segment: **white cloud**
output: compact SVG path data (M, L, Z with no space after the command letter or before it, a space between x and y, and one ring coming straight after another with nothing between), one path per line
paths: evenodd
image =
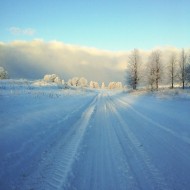
M31 28L24 28L14 27L10 27L9 30L10 33L14 35L22 35L33 36L36 32L36 30Z
M0 61L1 65L8 71L11 77L22 78L42 78L45 74L49 74L54 73L59 75L66 81L74 76L83 77L87 78L90 82L92 80L101 82L103 81L107 83L111 81L124 81L125 74L125 70L127 66L128 56L131 51L125 52L116 52L100 50L95 48L82 47L73 45L65 44L61 42L57 41L45 42L42 40L34 40L29 42L25 41L16 41L9 43L0 43ZM167 48L159 48L163 50L163 56L167 56L170 51L177 51L178 49L170 47ZM143 58L148 56L152 50L146 51L141 50L140 52Z

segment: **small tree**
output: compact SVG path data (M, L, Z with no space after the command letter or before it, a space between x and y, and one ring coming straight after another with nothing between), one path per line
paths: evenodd
M160 51L156 50L158 51L153 51L150 56L149 58L149 62L148 66L149 70L148 77L148 83L151 87L151 91L152 90L155 88L157 90L158 90L160 81L161 80L161 76L162 66L160 56Z
M186 75L186 79L187 83L190 83L190 64L188 64L185 69Z
M140 60L139 51L136 49L134 49L131 53L128 58L128 67L126 73L127 77L126 75L126 83L130 86L135 90L136 90L139 83L139 74Z
M153 63L152 65L152 61L149 65L148 70L148 83L150 86L152 92L154 90L155 78L155 69Z
M43 79L44 79L44 81L49 82L53 82L56 80L54 79L58 80L55 78L59 78L59 76L55 74L49 74L45 75Z
M64 84L64 80L61 79L60 76L59 76L55 74L46 74L43 79L45 82L49 82L58 84L59 85L63 85Z
M90 85L89 83L90 88L99 88L99 86L98 82L92 81L90 81Z
M73 78L68 80L68 85L73 86L78 86L79 84L79 78L77 77L73 77Z
M186 67L188 66L187 63L187 56L184 50L185 49L182 49L179 60L179 80L180 80L182 84L182 88L184 89L185 88L185 84L187 76L185 75L187 75L187 71Z
M62 84L62 80L58 75L54 80L54 82L58 84Z
M74 77L73 79L72 77L72 86L79 86L79 78L78 77Z
M122 89L122 83L120 82L110 82L108 86L108 89Z
M122 89L123 87L122 83L121 82L117 82L116 85L117 90L118 89Z
M188 55L187 62L185 69L186 76L185 79L188 84L190 84L190 55Z
M113 82L110 82L108 85L108 89L114 89L115 88L115 84L117 83Z
M174 88L174 84L177 74L176 70L177 72L177 60L175 54L171 54L169 61L168 69L169 79L171 83L171 88L173 89Z
M86 80L84 77L81 77L79 80L78 85L82 87L86 87L88 84L87 78Z
M75 86L78 87L76 86L82 87L86 87L88 84L87 78L86 80L84 77L78 78L79 77L74 77L71 79L69 79L67 83L69 83L67 84L71 86Z
M105 84L106 83L102 82L101 88L104 89L106 88Z
M7 79L8 77L8 72L2 67L0 67L0 79Z

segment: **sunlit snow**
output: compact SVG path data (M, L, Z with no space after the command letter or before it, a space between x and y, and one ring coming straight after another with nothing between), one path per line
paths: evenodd
M166 190L183 189L188 190L190 186L190 93L188 89L183 91L179 89L173 90L165 90L152 93L144 91L140 91L131 93L121 90L109 90L105 88L100 89L80 88L67 88L55 84L42 81L12 80L1 80L0 86L0 189L5 190L10 190L14 189L23 190L54 190L59 189L74 190L140 190L138 189L149 190L157 189Z

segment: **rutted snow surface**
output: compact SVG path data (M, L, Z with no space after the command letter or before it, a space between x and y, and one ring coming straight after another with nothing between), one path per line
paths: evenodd
M68 190L136 190L140 189L147 190L161 189L169 190L180 189L190 190L190 103L189 99L159 99L155 96L147 95L135 96L119 93L118 94L105 91L91 92L80 93L76 95L72 94L46 96L45 94L41 94L37 95L29 94L22 95L18 94L2 94L0 97L1 118L0 123L0 189L5 190L17 189L22 190L59 190L63 189Z

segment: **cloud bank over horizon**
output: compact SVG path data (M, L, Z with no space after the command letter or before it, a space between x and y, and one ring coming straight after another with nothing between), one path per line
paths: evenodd
M123 82L125 77L125 70L127 66L128 55L130 54L130 51L122 52L116 52L101 50L94 48L85 47L73 45L65 44L62 42L57 41L45 42L42 40L34 40L32 41L15 41L8 43L0 42L0 66L2 66L8 71L11 78L41 79L46 74L50 74L54 73L59 75L66 81L70 78L76 76L80 77L84 77L88 79L88 81L92 80L100 82L120 81ZM175 52L179 52L179 48L171 47L160 48L159 49L163 49L164 55L163 57L167 57L168 53ZM140 50L141 55L146 59L149 54L152 50L146 51Z

